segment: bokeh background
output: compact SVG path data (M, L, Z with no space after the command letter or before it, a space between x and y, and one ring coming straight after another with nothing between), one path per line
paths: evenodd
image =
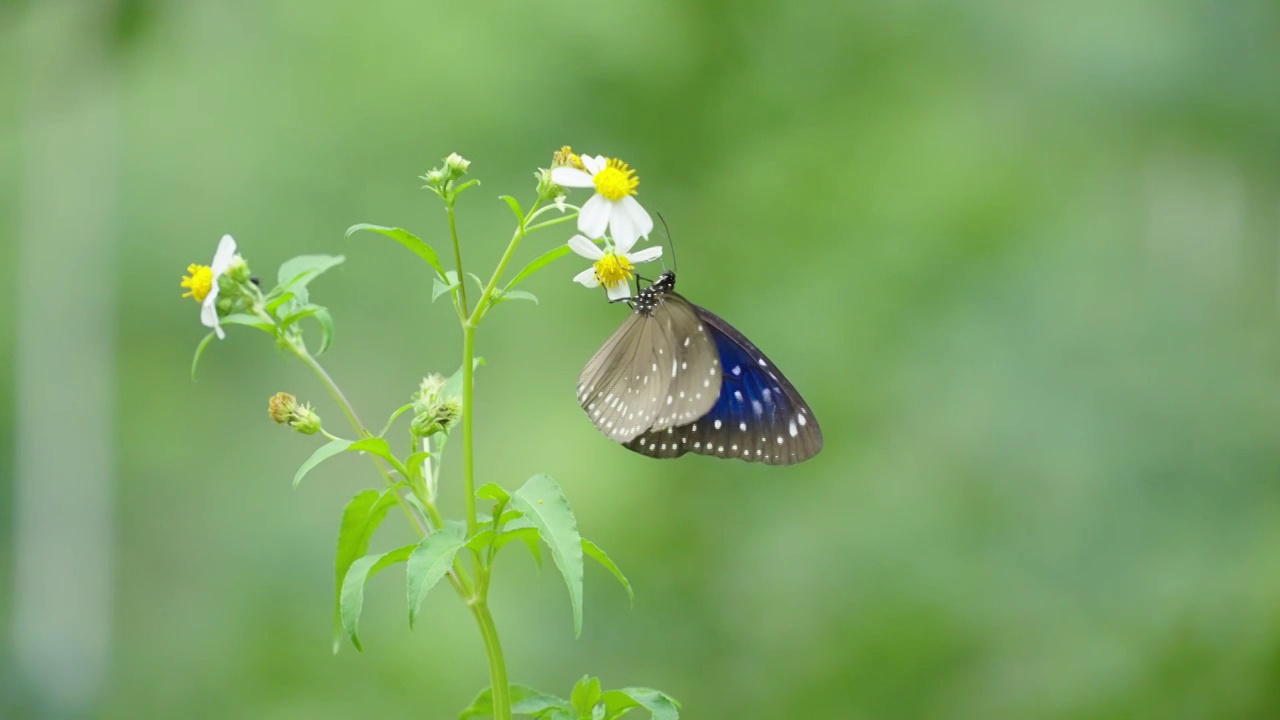
M783 367L823 420L827 448L811 463L781 469L695 457L663 463L628 453L596 433L574 402L576 373L623 316L569 280L582 266L567 258L529 284L542 303L501 305L481 328L477 424L480 479L515 486L534 471L549 471L564 486L584 529L627 570L640 595L634 610L608 575L588 566L585 634L575 642L561 578L517 549L504 555L492 594L513 680L564 694L587 671L611 686L652 685L679 697L687 718L1280 718L1280 282L1280 7L1266 0L1019 3L976 1L537 3L7 0L0 7L0 366L0 716L8 718L452 718L487 681L479 635L453 593L437 591L411 634L396 573L374 579L362 624L366 652L329 653L331 554L341 503L377 479L362 458L337 458L292 492L289 478L316 443L269 424L266 397L287 389L339 417L311 376L254 331L235 328L209 351L193 384L188 361L204 331L177 284L188 262L207 262L221 233L232 232L259 275L297 253L345 253L348 263L311 285L317 300L334 307L339 338L324 360L367 419L399 407L424 373L456 369L461 349L449 307L431 302L426 270L401 248L374 235L345 242L342 231L358 221L404 226L443 248L443 212L415 177L455 150L484 184L460 204L469 267L491 269L511 230L500 193L531 197L531 172L561 145L624 157L641 172L641 201L667 219L678 250L682 292L734 322ZM521 262L567 239L554 230L526 241ZM407 537L394 516L374 544L389 549ZM460 507L456 462L446 470L446 505Z

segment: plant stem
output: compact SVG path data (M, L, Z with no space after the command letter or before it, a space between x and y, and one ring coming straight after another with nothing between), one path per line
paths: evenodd
M484 640L488 657L491 679L491 696L494 720L511 720L511 700L503 653L496 627L486 601L479 597L472 605L472 610L480 627L481 633Z
M473 439L474 381L474 363L475 327L469 319L463 322L463 363L462 400L464 491L466 506L466 519L469 538L475 534L477 526L477 517L475 497Z
M454 253L456 270L458 274L458 288L460 304L459 311L459 317L465 321L469 313L465 278L463 274L463 269L453 202L449 200L446 204L446 209L449 221L452 242Z
M521 240L527 233L527 226L529 219L536 211L541 201L535 202L514 233L504 253L476 305L474 310L466 324L474 326L479 320L490 304L497 284L515 252Z

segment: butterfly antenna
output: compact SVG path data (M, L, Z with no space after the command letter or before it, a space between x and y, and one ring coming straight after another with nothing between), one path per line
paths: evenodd
M659 219L662 223L667 240L667 244L670 249L672 258L672 269L674 270L678 269L678 264L675 251L673 239L669 230L669 227L661 213L657 213ZM663 260L664 271L666 269L665 260Z

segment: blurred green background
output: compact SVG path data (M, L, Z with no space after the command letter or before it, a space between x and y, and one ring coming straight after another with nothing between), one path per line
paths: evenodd
M1035 3L964 1L534 3L10 0L0 5L0 368L0 606L0 715L9 718L452 718L487 681L479 634L452 592L435 592L416 631L406 630L402 582L390 572L372 582L362 629L367 652L329 653L332 545L342 502L377 479L360 458L337 458L294 493L288 480L316 443L270 425L266 397L286 389L339 417L311 376L255 332L236 327L208 352L193 384L188 361L204 331L177 283L188 262L207 262L221 233L232 232L259 275L296 253L346 253L347 263L311 285L315 299L334 308L339 335L325 362L368 419L401 405L424 373L456 369L461 349L449 307L432 303L425 267L382 237L342 238L357 221L408 227L443 249L443 212L415 177L455 150L484 184L461 201L461 228L471 269L491 269L511 231L500 193L531 197L531 172L561 145L623 157L640 171L642 203L666 217L678 247L682 293L734 322L788 372L823 422L827 447L813 462L782 469L696 457L663 463L629 453L599 435L574 403L577 371L622 319L622 311L568 281L583 264L566 258L529 284L542 303L501 305L480 330L477 422L479 479L514 486L541 470L563 485L584 529L628 572L640 596L634 611L606 573L588 568L585 634L575 642L562 580L518 550L502 557L492 599L514 680L563 694L586 671L610 685L653 685L683 700L685 718L1280 718L1280 345L1276 341L1280 221L1280 7L1268 0ZM553 230L526 240L519 262L568 239ZM394 516L375 544L390 548L407 537ZM446 468L446 505L459 508L457 463Z

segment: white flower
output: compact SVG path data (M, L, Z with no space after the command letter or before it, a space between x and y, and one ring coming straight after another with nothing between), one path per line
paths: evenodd
M212 276L210 291L202 303L201 312L201 321L204 326L213 328L219 339L225 338L225 333L220 324L216 307L216 303L219 292L219 280L232 264L236 256L236 244L232 236L225 235L221 238L211 264Z
M595 187L596 193L581 208L578 220L578 230L589 238L602 237L607 230L618 245L630 248L641 237L647 238L654 226L652 219L634 197L639 180L627 164L615 158L584 155L579 157L581 169L572 165L553 167L551 177L555 183L564 187Z
M601 284L605 285L609 299L613 301L624 299L632 295L629 281L635 264L652 261L660 257L662 253L661 246L653 246L633 253L629 252L635 241L624 244L619 240L611 250L603 250L590 240L582 235L576 235L568 241L569 247L579 255L593 261L593 265L573 278L577 282L589 288L594 288Z

